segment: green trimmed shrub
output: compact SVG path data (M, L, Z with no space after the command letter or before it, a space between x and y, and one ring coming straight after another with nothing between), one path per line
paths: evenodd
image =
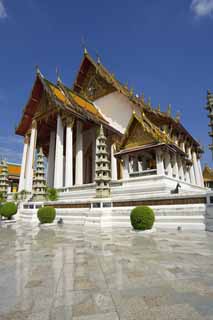
M38 209L37 214L37 216L41 224L48 223L52 223L54 220L56 216L56 212L55 208L47 206L46 207L42 207Z
M134 229L137 230L147 230L151 229L153 225L155 220L155 216L153 211L150 207L144 206L140 206L133 209L130 216L131 223Z
M0 215L10 220L12 216L16 214L17 212L17 205L13 202L7 202L1 206L0 209Z
M57 189L53 188L48 188L47 193L47 199L51 201L57 201L58 199L58 193Z

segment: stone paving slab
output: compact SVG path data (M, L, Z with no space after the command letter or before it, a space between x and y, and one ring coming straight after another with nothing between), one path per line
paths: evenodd
M55 226L48 229L42 229L20 221L12 225L1 225L0 230L0 320L101 320L168 320L213 320L213 234L200 231L160 231L142 236L138 233L134 233L129 229L110 228L104 230L74 225Z

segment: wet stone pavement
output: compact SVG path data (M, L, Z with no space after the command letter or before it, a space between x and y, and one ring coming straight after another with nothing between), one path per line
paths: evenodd
M160 319L165 320L209 320L213 318L213 234L204 232L159 231L154 233L143 235L133 232L129 229L115 229L111 230L89 229L79 226L56 226L43 229L23 223L17 221L16 225L0 226L0 320L90 320L135 320L139 319L148 320Z

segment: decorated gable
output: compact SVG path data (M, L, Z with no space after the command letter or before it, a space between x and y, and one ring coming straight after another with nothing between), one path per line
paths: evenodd
M129 134L127 137L125 142L124 149L132 147L150 144L156 141L154 139L150 133L146 132L140 123L135 118L129 130Z

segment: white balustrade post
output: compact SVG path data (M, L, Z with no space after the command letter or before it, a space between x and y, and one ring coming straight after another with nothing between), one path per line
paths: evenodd
M55 153L55 144L56 136L55 131L51 131L50 134L49 155L48 153L48 167L47 178L47 182L48 186L52 188L54 184L54 171Z
M80 185L83 184L83 139L82 126L82 122L78 121L77 120L76 129L76 168L75 172L76 176L75 183L76 185Z
M126 154L123 158L123 179L129 179L129 156L127 155Z
M178 169L177 158L176 154L173 154L173 163L172 174L174 178L179 179L179 174Z
M178 164L179 172L179 180L180 178L183 182L184 180L184 173L182 160L179 158L178 162L179 166Z
M73 185L73 132L74 118L71 118L67 120L66 133L66 154L65 175L65 187L69 187Z
M26 172L27 156L29 145L29 137L26 135L24 139L24 145L22 159L21 170L19 182L18 192L25 190L25 184Z
M193 151L192 154L192 159L194 168L195 176L196 184L199 186L201 186L200 175L200 171L198 165L197 156L195 151Z
M26 180L25 187L26 191L31 192L32 192L33 174L33 170L35 153L36 149L37 131L37 124L35 120L32 121L32 126L30 138L30 142L28 156L27 161Z
M55 157L55 161L54 180L54 187L57 188L62 188L63 186L63 145L64 133L64 129L62 121L61 116L59 113L57 116L57 127L56 138Z
M164 173L164 166L162 152L161 150L156 150L156 159L157 171L157 175L164 175L165 171Z
M200 174L200 182L201 182L200 186L203 187L204 187L204 182L202 170L200 159L199 157L197 161L198 161L198 166Z
M195 175L193 163L190 167L189 171L190 175L190 180L192 184L195 184L196 183L195 179ZM189 159L192 161L192 158L191 147L189 147L188 150Z
M117 160L114 156L114 154L116 151L115 144L112 144L111 147L111 170L112 180L117 180Z
M171 158L169 153L168 151L165 155L165 165L167 173L168 176L171 177L172 177L172 173Z

